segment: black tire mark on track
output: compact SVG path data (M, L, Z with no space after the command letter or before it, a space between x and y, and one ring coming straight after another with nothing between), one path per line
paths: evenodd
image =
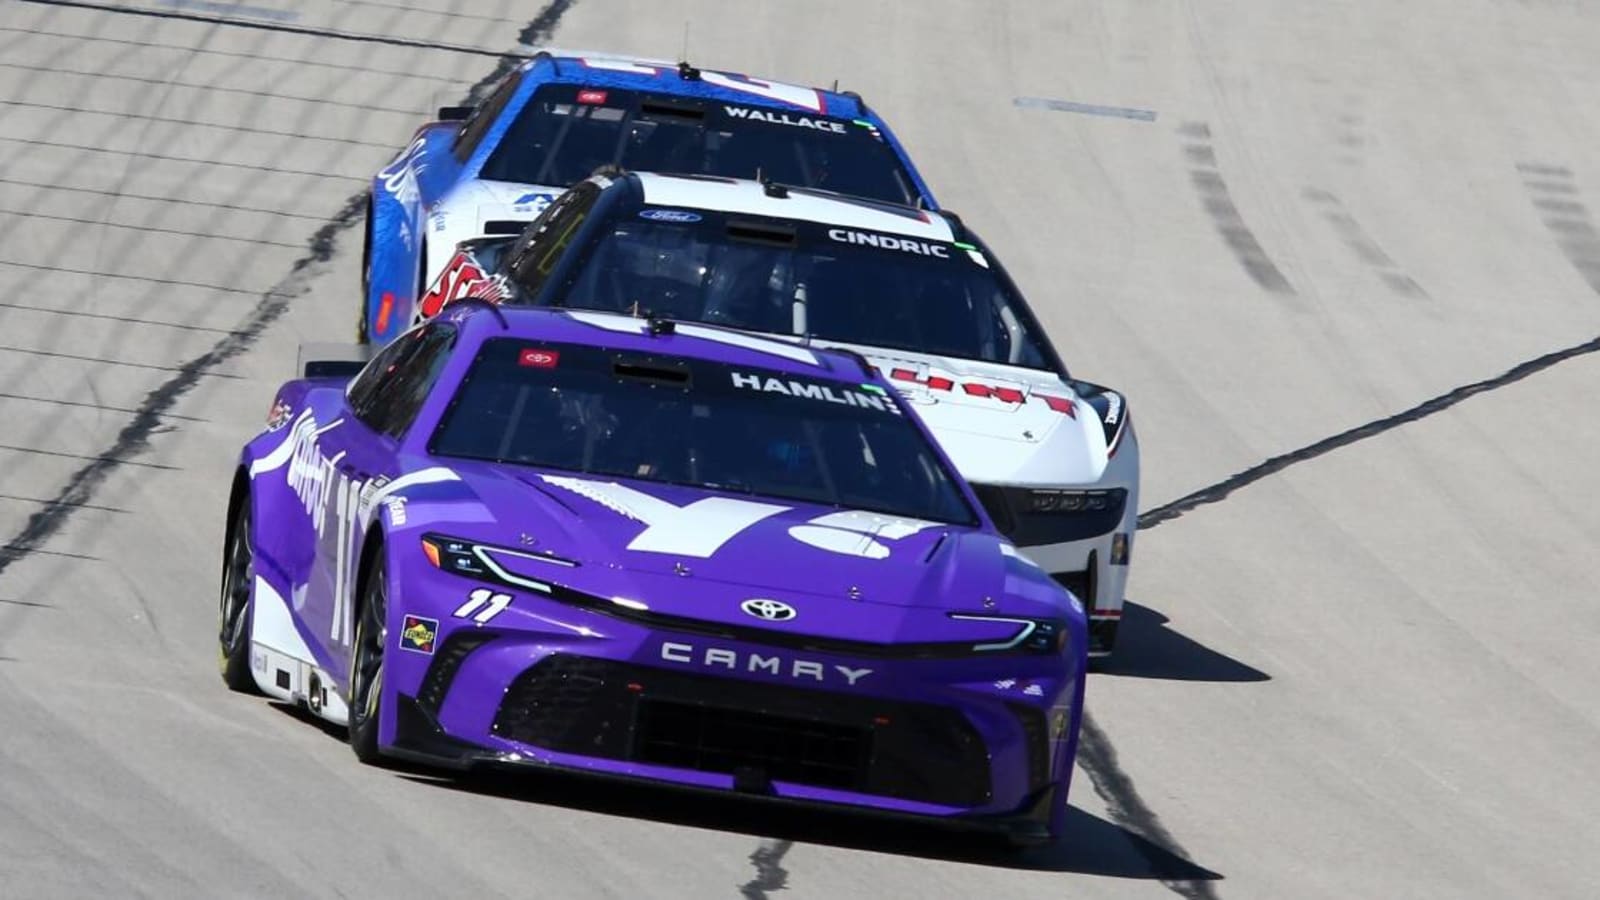
M1263 289L1275 294L1293 295L1295 291L1248 226L1233 199L1219 167L1208 124L1201 122L1189 122L1179 126L1178 133L1189 139L1182 149L1190 164L1190 176L1203 207L1210 217L1218 233L1249 276Z
M1438 413L1478 394L1510 385L1567 360L1600 351L1600 336L1582 343L1543 355L1515 366L1499 376L1459 387L1396 414L1355 427L1296 450L1273 457L1219 482L1140 514L1137 528L1144 530L1176 518L1203 505L1219 502L1238 490L1294 465Z
M757 871L755 877L739 888L741 896L749 900L768 900L769 892L787 889L788 873L781 864L783 857L795 846L792 840L764 839L748 858Z
M0 99L0 105L17 108L45 110L91 116L105 116L136 121L184 126L186 128L205 128L277 138L292 138L304 141L317 141L378 148L389 148L390 144L353 138L335 137L297 132L180 118L128 112L119 110L107 110L28 101ZM163 83L166 87L172 87L171 83Z
M0 136L0 142L13 143L119 156L148 160L173 162L257 171L272 174L312 177L324 179L365 183L365 178L351 175L213 160L209 159L168 155L137 151L118 150L79 144L56 142L39 139L31 139Z
M25 348L6 345L0 345L0 352L46 357L93 363L99 365L106 365L174 372L181 371L181 367L121 360L29 348ZM241 376L219 372L207 371L202 374L207 377L231 379L241 379Z
M49 266L10 260L0 260L0 266L8 266L52 273L132 281L165 286L198 288L221 293L255 296L257 292L252 290L222 285L176 279L170 279L113 272L71 268L60 266Z
M322 97L288 94L278 92L202 84L174 79L170 80L137 76L119 73L112 75L86 70L58 67L0 62L0 69L12 69L45 74L77 76L92 79L114 77L117 81L155 85L163 87L176 87L274 100L281 100L352 109L361 112L382 112L413 116L426 114L426 108L412 109L340 101Z
M96 464L115 465L126 465L161 470L178 471L180 467L163 464L113 457L109 455L86 455L28 447L0 444L0 451L7 451L60 458L91 461ZM72 508L89 506L86 501L81 501L63 492L48 502L51 507ZM26 528L11 543L27 543L29 536ZM4 556L0 556L0 573L9 562Z
M11 495L0 494L0 501L24 502L41 505L58 505L57 501ZM75 504L83 508L122 514L127 514L130 510L115 507L91 504Z
M34 305L0 302L0 308L14 309L43 314L82 318L97 319L187 331L220 334L235 334L235 330L197 325L81 311L53 308Z
M371 34L264 21L236 19L172 10L149 9L118 6L84 0L19 0L24 3L54 7L80 9L104 13L193 22L210 25L267 31L340 41L377 44L410 49L425 49L502 59L509 56L520 60L532 57L481 48L378 34Z
M302 245L263 238L253 238L213 233L201 233L179 229L111 222L107 220L55 215L32 211L19 210L0 207L0 215L11 215L29 219L40 219L107 228L131 230L143 233L154 233L208 240L218 240L297 249Z
M195 54L254 60L267 63L276 63L291 67L323 68L362 74L375 74L401 78L442 83L460 83L461 79L428 75L405 69L391 69L347 64L311 59L298 59L238 51L195 47L179 44L50 31L41 29L0 26L0 32L17 33L26 36L38 36L68 39L80 42L100 43L145 48L179 50Z
M339 236L365 219L366 191L355 194L309 238L309 252L296 260L282 279L262 294L240 326L201 354L176 367L173 376L150 392L107 449L95 457L75 457L90 461L73 474L46 507L32 514L19 532L0 553L0 573L33 553L70 520L75 510L89 503L117 465L131 465L168 469L175 467L135 461L131 458L147 450L152 435L180 399L220 365L246 352L258 342L264 332L286 312L292 299L310 292L310 282L319 275L336 250ZM577 0L552 0L518 35L519 42L529 44L547 40L563 16ZM478 102L504 76L525 60L517 54L496 54L498 61L495 70L468 89L463 102ZM225 22L206 18L150 12L158 17L195 18L205 22L254 27L264 23ZM35 3L122 12L91 3L66 3L26 0ZM29 448L0 447L30 453L51 453Z
M19 179L0 177L0 185L10 185L37 188L52 192L80 193L111 199L129 199L191 207L204 207L230 211L254 213L284 218L322 221L319 216L270 209L245 205L224 203L177 196L161 196L72 186L56 185Z
M1150 846L1135 843L1135 848L1158 873L1169 861L1153 857L1154 848L1163 849L1193 864L1188 854L1142 798L1132 780L1122 769L1111 741L1089 714L1085 713L1082 720L1078 751L1078 763L1089 776L1095 792L1105 801L1108 813L1114 822L1148 841ZM1200 880L1163 878L1160 882L1170 890L1190 900L1214 900L1218 896L1212 883Z
M1302 193L1303 197L1320 208L1322 216L1333 228L1348 248L1397 294L1412 298L1427 298L1427 293L1382 248L1365 230L1335 194L1325 190L1308 187Z
M132 408L54 398L38 397L0 392L0 400L37 403L68 407L73 407L132 414L139 411ZM164 414L164 418L200 423L210 421L203 418L178 414L169 412Z
M1561 166L1521 162L1517 167L1523 176L1524 185L1540 215L1542 221L1569 262L1595 293L1600 294L1600 234L1586 205L1577 198L1580 192L1571 169Z

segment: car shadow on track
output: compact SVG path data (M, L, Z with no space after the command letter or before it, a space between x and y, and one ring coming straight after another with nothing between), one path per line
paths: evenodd
M407 766L400 777L439 788L546 805L786 841L1014 869L1168 881L1212 881L1223 876L1195 864L1132 832L1078 808L1069 808L1064 838L1055 844L1018 851L1005 848L998 839L979 833L957 831L911 822L887 822L865 815L794 806L737 796L685 791L671 787L614 782L577 773L531 772L485 772L462 775L429 773Z
M1125 603L1114 656L1095 664L1094 672L1099 675L1168 680L1235 683L1268 681L1269 674L1201 644L1171 627L1170 619L1157 610L1130 601Z

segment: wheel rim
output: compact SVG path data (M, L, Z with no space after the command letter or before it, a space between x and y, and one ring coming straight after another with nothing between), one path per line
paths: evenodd
M219 639L225 657L235 652L244 638L251 587L254 579L253 554L251 550L249 515L242 512L234 529L233 539L228 551L219 608Z
M372 573L362 608L361 620L357 629L357 639L352 662L351 696L350 713L352 725L362 724L376 713L381 689L384 650L386 638L386 591L381 565Z

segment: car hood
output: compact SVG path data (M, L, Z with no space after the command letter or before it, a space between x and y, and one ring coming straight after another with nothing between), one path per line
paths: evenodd
M1033 615L1059 613L1065 597L1022 559L1001 536L981 529L868 512L643 481L454 460L450 468L460 483L446 489L456 503L410 504L410 525L504 548L495 558L519 576L561 582L577 589L608 596L636 591L655 599L708 592L721 596L768 597L797 602L817 599L831 605L970 611L1008 609Z
M1092 485L1102 480L1110 461L1108 435L1115 435L1117 422L1104 423L1100 409L1055 372L857 345L816 341L818 345L849 348L865 356L912 404L963 476L975 483L1058 485ZM1120 411L1123 402L1119 396L1115 407Z

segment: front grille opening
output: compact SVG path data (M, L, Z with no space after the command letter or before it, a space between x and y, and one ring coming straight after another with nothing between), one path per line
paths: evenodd
M690 769L731 774L742 768L756 768L772 780L846 789L861 789L871 746L870 731L849 726L697 704L647 699L640 704L639 730L635 750L636 760Z
M505 739L562 752L735 775L754 770L768 779L955 806L977 806L991 799L991 774L987 747L966 717L956 708L677 672L602 659L555 653L526 670L511 683L497 713L492 732Z

